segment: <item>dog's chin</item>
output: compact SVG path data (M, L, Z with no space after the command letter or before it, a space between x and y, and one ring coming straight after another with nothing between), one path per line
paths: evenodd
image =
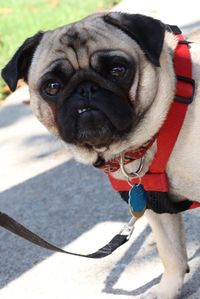
M103 113L97 110L90 110L92 111L87 111L78 116L77 123L77 129L76 133L75 142L81 145L90 147L95 148L109 147L113 140L114 134L116 130L110 121L107 119Z
M124 135L128 133L131 127L131 123L127 124L125 127L121 125L120 119L113 124L112 120L111 120L101 111L97 109L90 109L83 111L74 117L73 124L71 122L71 130L69 130L69 126L65 126L60 130L61 136L64 142L91 149L95 150L98 152L108 149L111 144L116 142L120 140Z

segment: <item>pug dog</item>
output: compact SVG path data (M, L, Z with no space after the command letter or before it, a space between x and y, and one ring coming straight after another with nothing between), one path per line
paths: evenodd
M160 21L144 15L113 12L94 14L80 21L46 32L40 32L25 41L2 71L2 76L13 92L16 88L18 80L22 78L29 84L32 110L37 117L51 133L59 137L64 143L77 161L92 165L102 159L108 161L128 150L136 150L149 141L159 130L165 120L175 94L176 77L173 64L173 54L178 42L174 34L166 29L166 25ZM199 85L200 71L200 45L192 42L190 49L193 65L193 78L196 82L195 98L189 107L177 141L169 160L166 169L170 184L169 196L172 201L181 201L187 199L194 201L200 200L200 185L198 181L200 174L200 161L199 157L200 139L199 117L200 113L200 89ZM158 250L164 266L164 272L159 284L153 287L140 298L148 299L173 299L179 296L187 268L187 255L181 214L157 214L148 209L145 214L154 232ZM147 151L141 176L146 173L156 152L156 140ZM138 168L139 160L127 164L127 169L134 172ZM119 169L114 175L120 178L124 179L123 175Z

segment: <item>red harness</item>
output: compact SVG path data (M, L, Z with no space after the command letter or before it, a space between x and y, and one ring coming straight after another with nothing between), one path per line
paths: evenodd
M174 66L177 79L176 88L176 93L175 98L171 106L166 120L159 133L142 148L135 152L127 152L125 155L125 164L129 163L143 156L157 138L157 151L148 172L141 178L141 182L145 190L150 191L169 192L169 184L166 172L166 166L171 153L178 137L178 135L183 124L188 107L188 105L192 102L194 94L194 81L192 78L192 66L188 43L182 34L178 33L177 36L179 42L175 50L174 57ZM130 184L136 184L140 183L138 178L129 179L129 183L127 180L120 180L113 177L111 173L119 169L119 159L118 157L112 161L106 162L101 168L108 176L113 188L117 191L130 191ZM194 202L189 208L193 208L200 207L200 203Z

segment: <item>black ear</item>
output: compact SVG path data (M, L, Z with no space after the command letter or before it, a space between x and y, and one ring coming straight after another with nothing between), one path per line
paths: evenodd
M18 80L21 79L27 80L28 72L31 62L33 56L35 51L41 40L44 33L40 32L35 35L25 40L25 41L17 51L9 62L3 69L1 73L2 76L5 81L8 85L12 92L16 89L16 88Z
M129 14L117 12L113 12L104 16L104 21L115 26L123 31L127 34L133 39L137 42L148 58L155 66L160 66L159 59L163 44L165 32L165 25L160 21L150 17L138 14Z

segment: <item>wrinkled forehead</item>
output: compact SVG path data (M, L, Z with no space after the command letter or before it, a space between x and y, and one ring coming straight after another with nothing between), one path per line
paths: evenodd
M81 21L61 27L55 30L46 32L41 42L36 51L30 70L30 78L31 74L38 77L52 64L57 61L66 59L71 63L74 69L87 68L90 64L91 55L97 51L110 50L121 50L131 55L132 44L129 48L131 41L129 37L120 30L105 22L102 15L94 15Z

